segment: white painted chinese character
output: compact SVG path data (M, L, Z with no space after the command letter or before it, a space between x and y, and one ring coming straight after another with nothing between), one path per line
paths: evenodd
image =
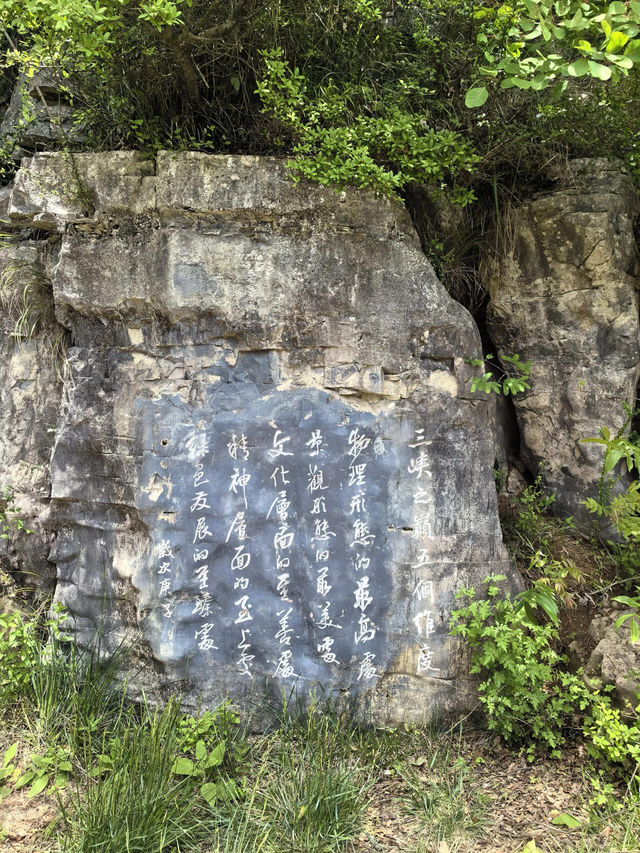
M199 584L199 587L201 590L206 588L208 583L208 565L204 564L196 568L195 574Z
M332 586L328 584L327 580L328 572L329 571L328 567L323 567L320 571L317 578L316 588L316 592L320 595L326 598L329 592L332 588Z
M171 551L170 542L167 538L159 544L158 549L158 558L163 559L161 558L168 557L170 558L174 556Z
M234 468L229 489L236 494L239 486L242 490L243 498L245 506L247 509L246 486L249 482L251 478L251 474L247 473L245 468L243 467L241 473L238 468Z
M337 656L331 650L335 640L329 637L324 637L321 643L317 644L317 652L320 654L323 661L329 663L337 663Z
M329 560L330 554L330 550L321 550L316 553L316 562L325 562Z
M246 538L246 524L244 511L237 512L228 530L225 542L228 542L232 534L237 533L238 541L244 541Z
M353 542L350 543L350 548L357 544L368 547L375 538L375 535L370 533L368 523L363 521L360 519L356 519L352 524L354 537Z
M288 597L288 588L290 579L290 575L287 573L283 573L278 575L278 579L277 590L282 601L289 602L290 600Z
M238 662L241 669L241 674L251 677L251 674L249 666L255 658L255 655L249 654L248 651L251 647L250 642L250 631L247 629L241 629L242 635L241 640L236 647L242 651Z
M324 484L324 473L322 469L319 469L317 465L309 466L307 490L312 493L319 490L325 490L329 487Z
M282 466L275 468L271 476L274 483L274 487L277 488L278 484L278 477L281 481L281 485L286 485L290 484L290 480L288 480L286 475L290 473L288 469L286 469Z
M342 626L333 622L329 610L331 605L328 601L323 604L320 619L317 623L317 627L321 630L325 630L332 627L340 629Z
M214 627L214 623L205 623L200 629L196 631L194 637L198 642L198 648L202 651L207 651L213 649L217 649L218 647L214 645L213 639L209 636Z
M349 514L366 512L366 502L365 504L366 492L362 490L355 495L351 497Z
M311 541L329 541L329 537L337 535L331 531L330 532L328 520L319 518L314 520L314 534Z
M208 440L204 432L192 432L186 442L186 446L191 456L199 459L208 454L209 450Z
M359 673L357 677L358 681L362 679L369 680L377 675L375 667L373 663L375 659L375 653L367 652L360 663Z
M195 489L201 485L206 484L210 482L205 476L203 469L204 467L202 463L196 464L195 471L193 477L193 484Z
M419 488L416 492L414 496L414 504L426 504L431 503L432 499L431 494L427 490Z
M211 604L212 598L211 594L207 592L203 592L195 601L195 605L192 611L192 615L199 615L206 618L211 615Z
M367 463L360 463L356 465L351 464L349 467L349 478L348 485L351 486L355 485L360 486L366 486L366 481L365 474Z
M352 457L354 462L362 452L368 447L371 442L371 439L360 432L357 427L351 430L348 441L349 446L348 455Z
M281 522L285 522L288 517L288 512L290 505L290 501L287 500L287 494L286 490L282 490L278 494L271 504L266 517L268 519L274 507L276 508L276 515Z
M168 594L171 586L171 581L168 579L162 579L160 585L159 597L162 598Z
M414 519L413 524L413 531L412 536L415 538L420 538L431 534L432 527L430 517L425 514Z
M172 601L166 601L162 603L163 616L166 618L172 618L175 610L175 603Z
M412 564L412 568L418 569L429 563L429 552L425 549L421 549L418 554L417 561L416 563Z
M171 567L169 562L162 562L159 568L157 573L161 575L170 572Z
M359 579L357 588L354 591L355 602L354 607L364 612L368 606L372 603L373 599L369 594L369 576L364 576Z
M385 454L386 450L382 439L379 435L375 439L373 448L376 456L380 456Z
M273 677L289 678L295 673L291 664L292 654L291 650L286 649L281 653L275 670L273 674Z
M195 548L193 554L193 558L194 562L202 561L208 559L209 553L208 549L199 549Z
M423 634L428 638L436 632L435 624L431 610L427 610L418 612L413 619L418 634Z
M197 510L201 510L207 508L211 508L207 501L208 497L207 493L204 491L199 491L194 497L192 503L190 507L190 512L192 513Z
M421 451L418 456L411 459L407 471L412 474L416 474L416 478L421 478L423 473L426 471L427 476L431 478L432 474L428 469L430 463L428 453L425 451Z
M310 440L305 443L305 446L309 447L310 451L309 455L313 457L318 455L322 448L323 442L324 444L322 434L320 429L313 431Z
M284 445L291 440L289 435L284 437L280 429L276 429L273 439L273 443L272 448L268 451L268 455L273 459L283 456L294 456L293 452L287 451L284 450Z
M310 511L311 514L321 514L326 513L326 503L324 497L317 497L313 499L313 505Z
M277 615L280 617L279 622L280 628L275 637L281 645L291 646L291 638L290 636L293 630L289 625L289 617L292 611L292 607L287 610L285 612L284 610L278 611Z
M420 647L417 664L417 674L421 674L422 672L433 671L439 671L440 668L436 668L432 665L433 661L433 653L426 644Z
M244 551L244 545L241 545L235 548L235 553L230 563L231 570L236 571L238 570L243 571L249 566L251 559L251 554Z
M249 582L249 577L240 576L235 579L233 587L235 589L247 590Z
M420 601L428 599L433 606L434 602L434 592L433 581L421 580L416 584L413 593L413 597L416 597Z
M282 569L289 568L290 564L290 559L287 557L281 557L280 555L276 555L276 567L278 571Z
M354 634L354 639L356 644L368 642L374 638L376 634L376 629L370 619L363 613L359 617L358 629Z
M355 558L353 562L354 568L357 572L368 569L370 564L370 560L371 559L360 553L358 553Z
M414 443L409 443L409 447L413 449L423 446L431 444L433 442L429 439L425 438L425 428L420 428L415 430L415 439Z
M278 530L274 537L274 546L276 550L286 550L291 547L294 537L294 533L289 530L289 525L285 524L281 524Z
M200 517L197 521L196 529L194 534L193 543L195 544L197 540L201 540L212 535L210 529L206 526L206 517Z
M253 605L249 601L249 596L245 595L233 603L240 608L238 616L234 622L236 624L242 623L248 621L252 621L253 618L249 612Z
M227 445L229 454L234 460L238 460L238 455L247 462L249 456L249 450L246 435L242 434L238 440L236 434L232 434L231 441Z

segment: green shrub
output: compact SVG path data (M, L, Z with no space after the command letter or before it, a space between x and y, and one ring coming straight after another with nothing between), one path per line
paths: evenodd
M40 659L42 643L36 616L29 617L17 610L9 613L0 613L0 713L13 713L16 703L31 694L31 681L32 675Z
M573 726L572 716L589 705L589 694L579 677L561 670L563 659L552 647L558 638L557 629L552 625L538 625L530 621L524 608L502 595L498 585L504 576L491 576L485 579L486 597L478 599L473 588L464 588L458 595L468 603L451 613L451 633L464 639L471 648L471 672L481 676L479 687L480 700L488 717L488 729L498 732L507 743L524 747L528 757L532 759L538 747L549 750L552 756L559 756L559 747L564 743L567 730Z

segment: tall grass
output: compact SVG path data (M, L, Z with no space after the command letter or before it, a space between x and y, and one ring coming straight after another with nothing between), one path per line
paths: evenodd
M121 732L111 743L111 767L104 777L89 781L84 788L77 787L68 804L62 806L67 829L62 848L70 853L151 853L167 850L186 850L210 837L215 827L213 814L204 801L195 797L192 777L176 777L173 772L174 761L179 751L178 727L181 716L179 703L171 700L163 710L145 711L142 721L129 720Z

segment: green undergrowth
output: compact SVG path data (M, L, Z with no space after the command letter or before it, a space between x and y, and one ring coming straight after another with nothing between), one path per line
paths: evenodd
M8 803L21 802L27 814L30 801L46 796L58 813L42 836L40 849L66 853L192 851L214 853L320 853L366 849L387 850L376 840L378 828L392 815L394 830L410 848L425 853L445 842L450 850L471 850L477 839L490 838L496 813L480 777L497 758L492 740L459 729L401 727L384 729L362 727L348 707L339 708L312 698L304 710L283 702L271 731L254 735L228 702L213 710L189 711L176 696L160 707L130 701L120 669L127 659L124 650L105 663L98 652L75 651L66 642L59 615L15 613L4 615L0 635L0 660L18 675L12 695L5 690L0 711L0 798ZM619 776L603 774L594 756L584 764L593 781L585 780L578 824L567 850L634 850L637 842L637 791L621 787ZM605 827L612 838L610 848L593 846ZM592 723L604 728L621 722L603 718ZM500 752L511 762L516 753ZM514 843L513 853L525 847Z

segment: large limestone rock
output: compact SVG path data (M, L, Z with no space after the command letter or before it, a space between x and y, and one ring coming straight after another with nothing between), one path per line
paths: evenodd
M127 637L145 670L132 663L135 687L157 697L179 689L191 703L215 704L228 695L247 707L262 696L356 696L362 714L375 722L423 721L471 707L474 691L461 650L446 631L458 587L478 583L489 572L505 572L517 584L502 546L491 467L493 459L490 400L470 393L465 359L481 351L478 332L469 314L447 295L421 252L407 214L401 207L360 192L338 193L307 184L291 185L280 160L193 154L160 154L156 163L130 152L106 155L39 155L23 163L8 201L8 215L17 228L31 228L57 239L58 255L51 273L57 317L71 332L64 400L60 410L51 465L53 521L59 532L50 556L57 566L56 600L68 606L77 641L87 645L99 631L108 650Z
M500 352L532 361L531 390L514 398L523 441L521 450L532 473L542 464L548 487L556 492L556 508L584 520L587 516L581 502L588 494L595 495L602 464L602 450L597 445L580 443L583 438L596 436L605 424L615 433L625 419L622 403L633 404L640 367L640 349L634 220L639 205L631 181L619 165L602 160L574 161L556 190L542 195L511 212L501 234L501 250L485 258L485 279L491 299L488 315L490 332Z
M0 538L0 568L22 571L21 585L51 588L55 569L47 559L53 537L46 521L50 491L49 462L60 403L66 332L55 321L52 289L47 270L51 255L46 244L31 240L6 239L0 249L0 510L9 521L6 538Z

